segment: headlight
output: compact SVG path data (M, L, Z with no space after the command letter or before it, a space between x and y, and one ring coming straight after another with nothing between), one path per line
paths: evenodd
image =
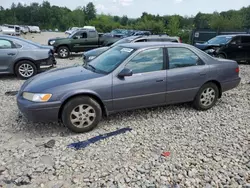
M214 53L216 51L213 49L209 49L204 51L207 53Z
M87 59L90 60L91 60L97 57L95 56L91 56Z
M34 93L24 92L23 94L23 98L30 101L37 102L47 102L52 96L52 94L48 94Z
M50 45L53 45L55 42L55 40L51 40L53 41L50 41Z

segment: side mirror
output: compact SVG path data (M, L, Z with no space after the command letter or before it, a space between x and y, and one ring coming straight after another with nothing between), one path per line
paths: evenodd
M124 68L118 75L118 77L121 77L132 76L133 74L132 70L127 68Z

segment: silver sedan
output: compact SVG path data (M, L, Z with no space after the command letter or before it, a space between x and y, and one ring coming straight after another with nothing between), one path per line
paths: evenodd
M23 79L27 79L42 71L51 67L55 65L56 61L54 55L53 48L48 46L44 46L18 37L9 36L5 35L0 35L0 74L14 74L19 77Z

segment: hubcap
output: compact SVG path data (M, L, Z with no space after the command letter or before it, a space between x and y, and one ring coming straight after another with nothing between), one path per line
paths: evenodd
M209 106L214 102L215 98L215 90L213 88L209 87L210 88L207 88L204 90L203 91L200 98L200 101L203 106Z
M22 76L27 78L33 75L34 71L34 68L29 64L21 64L23 65L19 66L19 74Z
M85 104L81 105L79 105L73 109L70 115L70 120L73 125L79 128L81 128L89 126L93 123L96 117L96 113L93 107L89 105Z
M60 52L60 56L63 57L67 57L68 53L67 49L61 49Z

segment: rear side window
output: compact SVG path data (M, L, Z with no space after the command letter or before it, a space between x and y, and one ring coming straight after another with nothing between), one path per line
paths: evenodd
M147 42L147 39L141 39L136 41L134 42Z
M250 44L250 37L248 36L242 36L241 39L242 43Z
M172 69L186 67L195 66L200 64L199 58L195 53L190 50L186 48L180 48L174 47L176 48L168 48L169 65L169 69Z
M89 31L88 34L88 38L96 38L97 36L96 32L94 31Z
M12 45L10 41L2 39L0 39L0 49L8 49L12 48Z

